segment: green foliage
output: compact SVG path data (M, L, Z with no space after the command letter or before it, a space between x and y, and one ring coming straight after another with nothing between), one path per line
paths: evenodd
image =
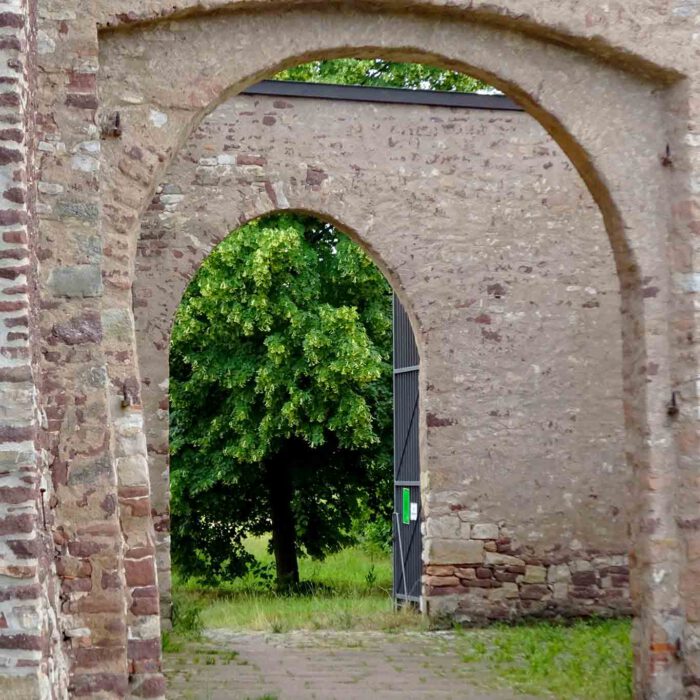
M479 80L465 74L422 64L400 63L379 59L350 59L340 59L320 60L302 64L278 73L274 78L281 80L338 84L437 90L442 91L472 92L488 89L488 85Z
M187 290L173 327L171 353L172 548L174 563L186 575L198 575L210 581L236 577L250 571L261 584L272 585L270 566L259 567L242 543L246 536L266 533L284 517L296 540L277 547L298 547L300 552L319 558L357 539L378 551L390 548L391 418L390 350L391 346L390 288L368 258L348 238L310 218L287 214L248 224L233 234L210 255ZM463 74L418 64L404 64L384 60L335 59L310 62L281 72L277 79L468 92L488 88L484 83ZM280 515L279 502L291 502L291 511ZM277 562L277 582L282 581L281 567L289 567L289 556L283 565ZM290 498L279 496L282 482Z
M392 549L392 531L391 514L387 513L387 517L377 513L375 509L366 502L361 502L358 516L353 520L352 531L355 540L369 553L375 556L380 556L390 553Z
M162 634L162 649L164 654L173 653L177 653L181 652L184 646L183 640L180 639L175 633L164 631Z
M174 562L182 573L212 580L241 576L255 561L242 544L245 537L272 531L270 491L278 479L289 479L293 488L291 524L301 551L319 558L351 541L350 527L362 504L386 518L390 505L391 461L391 289L378 270L360 248L329 225L301 215L282 214L255 221L235 231L210 254L188 288L175 318L171 344L171 471Z
M183 637L196 638L200 638L203 627L201 615L203 606L196 596L181 596L173 599L172 615L173 629L176 634Z

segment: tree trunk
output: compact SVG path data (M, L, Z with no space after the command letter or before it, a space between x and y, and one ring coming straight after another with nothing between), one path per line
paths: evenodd
M277 585L279 590L286 591L299 583L299 575L296 544L295 520L292 508L293 488L289 472L285 464L273 464L268 465L267 472L267 479L271 512L272 528L272 545L275 558Z

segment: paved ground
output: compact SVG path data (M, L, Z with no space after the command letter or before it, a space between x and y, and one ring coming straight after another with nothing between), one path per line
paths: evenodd
M166 669L169 680L168 699L180 700L397 700L528 700L527 696L481 688L478 677L488 673L484 668L462 662L454 651L450 633L311 632L301 631L283 634L241 633L217 630L208 632L203 642L191 643L178 652L166 655Z

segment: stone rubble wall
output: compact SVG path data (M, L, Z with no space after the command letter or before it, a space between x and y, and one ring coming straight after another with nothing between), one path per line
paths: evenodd
M629 615L632 611L629 586L629 569L627 553L602 555L590 550L568 555L552 552L550 556L535 556L527 552L528 547L514 546L510 537L500 536L498 523L477 523L466 529L465 538L457 540L438 540L429 544L423 579L428 613L435 617L445 617L469 624L481 624L494 620L516 620L525 617L568 617Z
M612 6L600 15L587 5L560 5L533 0L516 9L510 4L442 7L440 12L422 12L432 0L390 1L377 6L289 3L281 13L273 2L234 3L224 12L192 12L148 4L138 11L110 15L98 36L100 113L104 120L122 119L119 134L102 141L99 182L102 211L104 309L124 320L105 342L110 400L117 409L127 385L134 407L139 405L135 330L130 318L139 222L169 164L202 118L222 101L279 68L320 56L379 56L406 61L426 61L463 69L512 95L547 129L583 180L602 214L619 278L623 348L623 411L625 418L625 452L634 474L629 495L635 623L636 687L641 694L675 697L681 687L700 689L700 624L692 592L697 589L693 570L698 492L696 475L698 439L694 297L695 148L694 53L691 37L695 8L663 6L658 13L637 5L632 16ZM532 485L519 463L501 459L497 448L528 437L527 421L549 379L533 366L532 384L512 382L509 394L488 391L490 377L522 376L516 355L494 347L506 337L491 326L500 308L497 304L467 322L480 325L485 344L469 374L439 376L432 368L462 355L453 340L474 337L456 311L453 325L435 326L413 308L417 328L429 328L432 356L423 354L426 374L441 379L423 392L426 525L432 517L427 510L468 489L467 500L458 495L453 503L471 513L469 499L480 502L476 522L512 523L511 515L529 509L517 496L555 485L539 479ZM396 225L381 247L368 245L400 291L409 229L397 196L406 190L389 179L377 194L376 211ZM450 272L447 261L413 281L412 299L430 300L432 280L474 285L470 298L480 299L480 256L490 253L486 246ZM142 515L130 518L123 535L151 547L153 521ZM469 473L479 471L479 479L454 486L465 466L459 446L466 433L483 449L469 455ZM154 619L128 615L127 635L155 642ZM506 318L517 327L518 342L538 342L538 325L524 313ZM366 242L365 216L351 219L344 208L335 218ZM308 185L333 196L333 182L312 165ZM528 486L510 494L511 508L491 486L498 480ZM332 216L334 207L346 204L336 196L312 209ZM550 421L565 434L572 417L561 411ZM139 460L145 458L135 432L126 452ZM524 264L508 302L519 296L529 263ZM450 390L451 381L471 384L471 393ZM141 687L143 677L131 677L132 687ZM129 609L136 590L125 591ZM429 211L417 207L410 221ZM116 420L109 427L115 436L121 429ZM446 311L443 302L426 314ZM146 475L131 473L145 487Z

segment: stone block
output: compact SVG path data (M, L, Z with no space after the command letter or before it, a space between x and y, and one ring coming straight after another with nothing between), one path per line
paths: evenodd
M593 586L597 584L597 576L594 571L590 570L591 571L577 571L573 573L571 578L573 585L578 586Z
M570 562L569 565L572 574L575 573L587 571L592 571L593 569L592 563L588 560L582 559L575 559Z
M120 486L133 486L148 483L148 464L145 456L141 454L137 454L126 457L116 459L118 482Z
M543 566L527 565L523 581L525 583L534 584L545 583L547 576L547 569Z
M536 584L527 584L520 587L520 597L525 600L542 600L549 592L547 586Z
M499 529L497 524L489 523L477 523L472 526L471 537L478 540L496 540L499 536Z
M457 516L449 515L443 516L431 516L426 519L426 537L430 538L449 539L457 539L461 538L460 531L462 523Z
M48 281L49 286L55 295L61 297L81 297L85 298L102 296L103 287L100 266L92 264L54 268L51 272Z
M476 570L473 568L455 568L454 572L460 579L469 580L476 580Z
M454 586L458 586L460 583L460 579L455 576L435 576L427 575L423 577L423 583L429 586L433 587Z
M427 603L427 612L429 617L434 618L439 618L443 616L451 616L455 614L462 599L462 595L458 594L446 595L428 599Z
M155 563L152 557L148 557L138 560L134 560L124 559L124 566L127 586L148 586L155 585Z
M429 565L425 567L425 574L433 576L452 576L455 572L455 568L451 566Z
M569 592L569 587L567 583L558 582L553 584L552 588L553 594L553 598L558 600L562 600L568 598Z
M563 582L567 582L571 580L571 573L568 564L557 564L549 567L547 575L547 581L551 584Z
M102 313L102 326L106 339L122 343L127 343L131 341L133 330L133 317L130 309L108 309Z
M510 555L498 552L487 552L485 554L485 562L487 565L500 566L506 566L510 565L517 566L525 566L525 562L521 559Z
M481 563L483 559L483 542L471 540L432 539L428 541L427 550L427 555L428 561L431 565L450 564L462 564Z
M89 222L93 222L97 221L99 212L98 207L95 203L70 200L58 200L54 206L54 212L57 217L64 219L71 218ZM63 190L59 184L50 185L44 182L44 192L49 186L49 194L56 194Z
M510 597L507 590L503 588L490 588L488 594L488 600L494 602L498 602L506 599Z
M517 584L509 582L505 582L500 590L504 591L505 597L508 598L519 598L519 588Z

